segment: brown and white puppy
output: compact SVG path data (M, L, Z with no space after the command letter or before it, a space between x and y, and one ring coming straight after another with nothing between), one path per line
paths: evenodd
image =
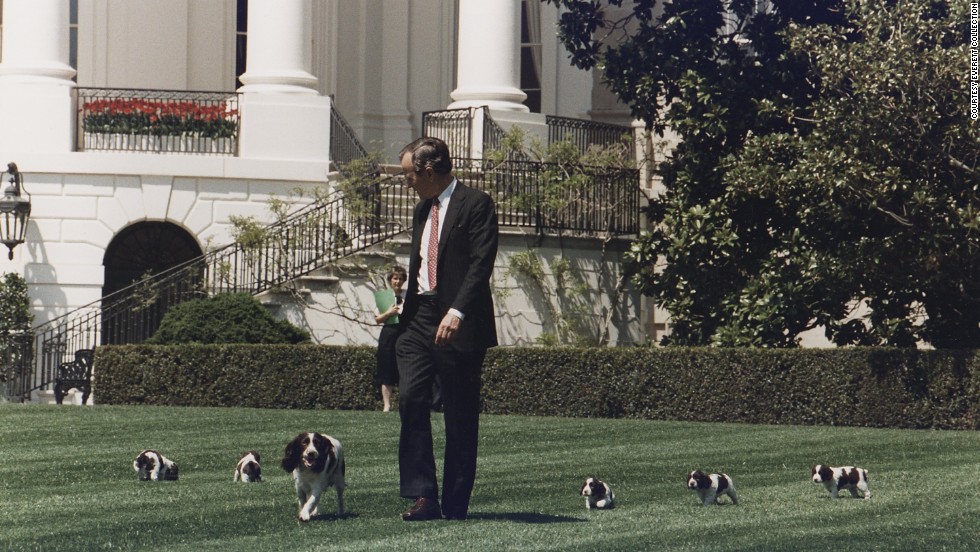
M285 471L292 473L299 505L298 518L302 521L309 521L312 516L318 515L317 507L322 493L329 487L333 486L337 493L337 504L338 516L344 514L343 494L345 487L345 464L342 446L338 440L328 435L314 432L308 432L297 435L286 447L281 465Z
M687 485L689 489L697 492L702 505L717 504L717 498L722 495L729 495L733 505L738 505L738 497L732 480L727 474L721 473L716 473L706 474L699 470L696 470L689 473L687 477Z
M260 454L254 451L249 451L243 455L237 464L234 475L234 481L251 482L261 482Z
M831 498L837 498L840 490L848 490L855 499L859 497L858 491L860 490L864 499L871 499L871 493L868 487L868 473L866 469L851 466L839 467L832 467L818 464L811 467L811 478L814 484L821 484L830 492Z
M614 507L614 494L610 486L606 483L596 478L588 477L580 490L580 495L585 497L585 505L587 509L610 509Z
M141 481L159 481L163 480L174 481L178 480L178 465L157 452L152 450L145 450L138 454L133 463L133 467Z

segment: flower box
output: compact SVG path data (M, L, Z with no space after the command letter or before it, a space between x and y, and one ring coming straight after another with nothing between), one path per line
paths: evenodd
M144 99L95 99L84 102L82 109L82 127L83 133L82 150L207 153L234 154L234 138L237 134L238 124L238 114L235 104L227 102L201 103L190 101L167 101Z

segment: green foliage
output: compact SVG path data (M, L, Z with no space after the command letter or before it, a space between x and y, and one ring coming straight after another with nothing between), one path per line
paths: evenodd
M980 179L973 168L979 164L980 129L964 115L960 99L966 96L967 49L961 39L961 23L967 19L966 4L952 6L930 1L901 2L856 2L849 4L847 26L836 28L821 26L789 32L791 51L808 56L814 64L811 79L821 84L814 104L792 110L763 105L763 113L795 122L791 131L749 138L742 154L725 162L727 192L723 200L730 205L768 203L765 227L772 241L770 258L758 263L746 284L725 330L735 339L752 336L752 325L767 318L790 329L811 320L826 326L828 336L840 344L885 344L911 347L921 340L943 348L980 347L980 236L976 214Z
M908 428L980 429L980 357L976 351L929 351L888 348L857 348L789 350L701 348L612 348L530 347L490 349L484 366L482 411L489 414L627 418L772 424L837 425ZM96 349L94 393L99 404L139 404L196 406L244 406L262 408L312 408L377 409L373 377L375 360L373 347L223 345L141 346L104 346Z
M377 225L379 222L376 210L379 199L378 192L380 175L377 171L377 167L382 158L381 152L374 152L365 157L352 160L344 168L344 177L337 185L337 190L344 199L345 208L349 216L365 225Z
M0 336L4 336L9 333L30 330L33 318L26 282L23 277L16 273L5 273L0 280Z
M731 322L730 306L740 304L740 294L759 264L772 258L774 238L765 226L773 206L764 200L733 205L726 196L724 161L741 150L749 136L764 136L792 128L787 120L760 114L759 105L806 105L814 99L815 85L806 79L807 59L788 53L789 45L782 33L791 26L806 27L842 19L839 3L822 1L772 0L770 11L756 13L754 2L706 0L611 2L612 7L572 0L547 0L565 8L558 31L576 66L586 68L599 67L614 93L658 133L669 127L681 140L658 168L667 192L651 200L648 212L652 230L642 236L630 252L636 285L670 312L672 329L664 343L687 345L724 344L794 346L797 332L813 325L807 319L801 327L778 327L755 340L727 343L719 329Z
M550 0L571 10L559 26L575 63L585 67L600 65L617 95L654 129L671 128L681 140L659 169L667 192L651 201L649 214L653 227L631 250L640 287L671 313L672 331L665 344L794 347L801 332L821 325L837 344L913 346L922 341L944 348L980 347L980 175L980 127L970 122L966 111L968 54L963 38L968 4L930 0L834 2L774 0L767 13L752 13L753 2L688 0L632 2L630 8L608 9L582 2Z
M129 404L203 406L240 406L260 408L286 408L375 409L378 403L373 378L376 360L374 347L295 346L289 345L189 345L145 346L102 346L97 352L94 391L98 404Z
M980 427L980 384L976 375L980 369L980 357L974 352L922 351L911 349L860 348L787 350L700 348L562 348L499 349L491 351L484 369L484 412L548 416L615 417L774 424L810 424L892 427L976 429Z
M257 222L255 218L251 216L244 216L230 215L229 220L232 225L231 233L234 241L240 245L247 251L256 251L270 239L269 228Z
M513 161L531 161L541 164L540 179L528 185L527 171L522 171L520 178L526 185L513 189L499 202L500 208L534 212L546 225L562 228L564 220L583 219L603 220L620 212L611 194L595 193L607 183L609 172L635 168L630 136L625 134L620 142L603 146L591 145L583 152L569 138L544 145L536 136L528 140L523 129L514 126L503 136L500 147L484 152L484 159L497 169ZM554 330L541 334L536 340L537 345L604 345L608 339L607 320L595 317L595 304L588 299L589 288L568 260L560 257L550 260L551 274L547 273L536 250L528 249L509 258L508 276L519 276L529 281L548 312ZM603 238L600 263L605 261L607 235ZM614 309L620 297L618 292L612 299Z
M242 293L229 293L183 302L169 309L157 331L146 343L155 344L197 343L201 344L224 343L301 343L310 341L309 333L283 320L276 319L252 296Z
M499 147L484 152L484 158L492 167L499 168L511 161L531 161L541 164L541 171L536 181L511 190L500 202L500 208L536 212L545 225L562 228L565 219L600 219L617 213L615 194L596 194L596 190L608 185L608 172L635 168L634 154L631 148L632 140L627 133L620 142L607 145L590 145L583 153L570 137L544 145L538 137L528 138L524 130L514 126L503 136ZM521 180L528 181L529 175L522 170Z
M25 344L33 340L32 334L27 333L30 329L33 321L33 317L26 281L17 273L5 273L0 280L0 355L7 354L5 362L16 365L24 351L29 351ZM13 366L0 366L0 384L7 379L6 370L18 370ZM18 344L25 346L21 348Z
M574 345L596 345L599 341L598 331L593 323L595 319L594 304L588 301L587 296L589 290L587 285L568 260L564 258L553 258L549 261L551 272L547 271L538 252L531 248L512 255L508 260L507 277L526 280L547 311L553 331L541 333L534 342L541 346Z

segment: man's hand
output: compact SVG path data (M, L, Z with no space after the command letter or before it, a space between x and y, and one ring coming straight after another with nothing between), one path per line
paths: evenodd
M460 323L460 319L451 313L447 313L443 318L438 328L435 337L435 345L448 345L455 336L458 330Z

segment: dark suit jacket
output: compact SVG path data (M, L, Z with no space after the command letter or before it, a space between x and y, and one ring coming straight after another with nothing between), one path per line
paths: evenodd
M490 283L490 278L496 258L498 243L498 222L494 203L487 194L468 187L457 181L441 230L438 249L437 280L436 288L440 309L444 313L451 307L463 313L465 317L451 343L454 349L461 351L484 349L498 345ZM408 275L407 292L401 317L403 327L408 325L418 308L418 274L421 263L420 244L424 224L428 222L432 200L422 201L416 205L413 218L413 234Z

